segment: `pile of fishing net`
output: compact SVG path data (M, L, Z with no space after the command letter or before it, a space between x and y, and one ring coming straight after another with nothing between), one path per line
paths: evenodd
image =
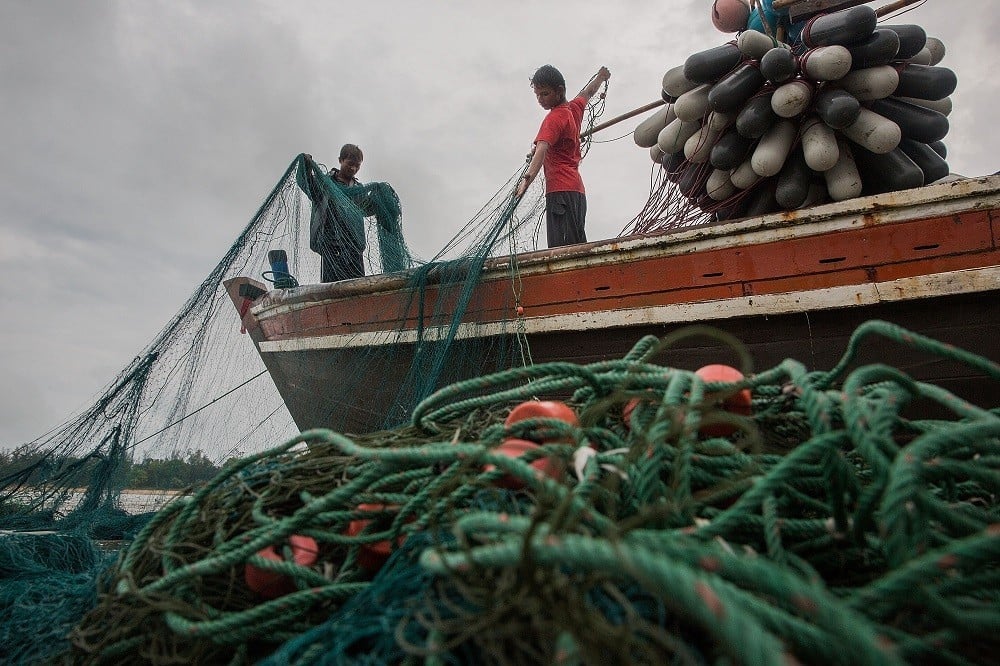
M624 358L586 365L546 363L451 384L418 404L407 427L361 436L311 430L269 451L232 463L212 482L162 509L127 548L106 578L97 604L75 627L61 662L84 663L131 660L153 663L378 664L585 664L991 663L1000 645L1000 405L985 410L885 365L857 365L855 355L873 337L953 360L1000 383L1000 365L876 320L857 329L841 361L829 371L810 371L793 359L759 372L716 365L694 372L671 368L663 341L644 337ZM932 407L951 416L929 420Z
M99 548L98 544L85 534L71 532L58 534L46 533L26 533L6 534L0 530L0 664L40 664L66 647L68 634L84 614L96 606L98 595L97 580L112 568L117 558L113 551Z
M788 10L772 13L763 28L756 9L733 41L689 55L685 62L667 71L662 80L662 97L668 103L646 118L634 131L635 144L650 149L651 158L663 168L658 202L631 224L630 232L645 232L677 224L679 211L688 210L687 217L725 220L798 209L832 201L913 188L938 181L949 174L944 142L957 78L952 70L938 65L946 53L943 43L915 24L879 25L876 9L861 5L789 23ZM729 5L742 6L741 0L730 0ZM664 223L662 211L673 211Z

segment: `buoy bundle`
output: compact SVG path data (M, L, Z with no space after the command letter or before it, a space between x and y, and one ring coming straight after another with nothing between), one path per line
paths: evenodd
M684 63L667 70L662 79L662 97L668 103L649 116L633 131L636 144L647 149L687 200L720 219L742 217L922 186L944 178L949 172L943 140L949 130L950 96L958 85L954 71L939 65L946 52L943 43L915 24L878 24L876 11L865 4L819 15L789 27L796 38L786 43L757 30L743 29L734 40L690 55ZM725 32L753 23L757 15L732 11L742 0L713 5L713 23Z

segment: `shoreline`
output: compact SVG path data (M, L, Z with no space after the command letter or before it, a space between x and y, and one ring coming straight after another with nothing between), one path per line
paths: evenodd
M185 489L181 488L179 489L124 489L120 491L120 494L140 495L151 495L166 496L164 495L178 496L183 494ZM75 493L85 493L88 489L80 487L82 488L70 488L69 491Z

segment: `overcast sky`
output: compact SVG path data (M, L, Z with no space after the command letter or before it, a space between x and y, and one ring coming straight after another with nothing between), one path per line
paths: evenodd
M0 293L0 447L31 440L84 408L154 337L224 254L295 156L303 151L333 165L341 144L354 141L366 151L360 178L390 182L402 198L406 239L417 255L429 259L521 167L542 115L527 81L539 64L555 64L576 92L602 64L612 72L604 120L658 99L662 74L692 53L727 41L709 22L710 0L491 2L474 0L337 2L1 0L0 13L0 258L5 280ZM952 172L976 176L1000 170L997 122L1000 4L996 0L933 0L893 22L916 22L947 45L945 61L960 77L947 143ZM640 209L648 196L651 161L627 136L641 117L603 131L581 168L588 191L588 236L593 240L615 236Z

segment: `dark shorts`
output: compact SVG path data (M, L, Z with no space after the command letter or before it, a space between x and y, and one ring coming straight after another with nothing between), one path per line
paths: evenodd
M362 277L364 273L363 251L359 247L340 245L328 245L323 247L320 253L322 258L321 277L321 282L331 282Z
M565 191L546 194L546 214L548 247L558 247L586 242L585 227L586 210L587 206L585 194L578 192Z

